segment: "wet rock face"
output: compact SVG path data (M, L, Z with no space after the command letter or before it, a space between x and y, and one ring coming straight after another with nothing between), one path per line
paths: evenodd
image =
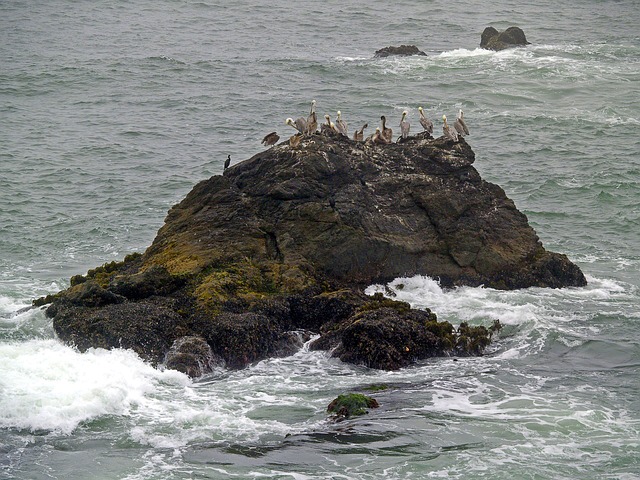
M488 27L482 32L480 46L481 48L499 51L505 49L520 46L524 46L530 44L526 39L524 32L518 27L510 27L501 33L493 27Z
M382 58L390 56L410 56L415 55L424 56L428 55L426 53L420 50L414 45L403 45L399 46L390 46L377 50L374 55L375 58Z
M381 145L354 141L338 135L304 135L295 147L285 141L196 185L183 201L172 208L148 251L90 270L86 276L75 276L69 289L41 300L38 304L53 302L47 311L61 340L81 348L131 348L153 363L162 363L170 350L176 368L196 376L202 371L203 341L228 368L239 368L265 358L292 354L306 337L292 331L320 333L312 348L332 350L342 360L383 369L397 369L421 358L446 354L481 354L490 335L485 331L454 333L450 324L437 322L433 313L375 299L375 306L362 292L362 287L420 273L439 279L443 286L478 285L501 288L585 286L583 272L564 255L546 251L524 216L499 186L484 181L474 168L475 154L463 138L458 142L419 134L395 144ZM184 337L197 337L202 341L177 342Z
M224 361L219 357L215 356L210 346L202 337L196 336L183 336L174 341L171 347L165 356L164 363L165 367L182 372L193 378L200 377L208 373L212 372L215 367L224 366Z

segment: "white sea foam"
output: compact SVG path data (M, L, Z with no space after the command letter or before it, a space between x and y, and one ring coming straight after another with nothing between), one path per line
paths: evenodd
M491 56L496 54L496 52L490 50L478 48L472 49L459 48L453 50L441 52L438 56L440 58L458 58L481 57L486 57Z
M455 324L465 321L480 323L491 323L495 318L506 324L519 324L529 320L533 320L535 316L535 306L529 302L530 298L513 292L507 292L480 287L476 288L468 287L463 287L452 289L442 289L437 281L427 276L416 276L408 278L397 278L386 286L394 293L397 300L405 301L417 308L429 308L435 312L441 320L447 320ZM376 292L386 292L385 287L380 285L372 285L364 292L370 295Z
M174 371L162 372L141 361L139 357L131 351L125 350L106 351L101 349L91 350L83 355L55 340L31 340L26 342L0 344L0 427L34 430L50 430L69 434L82 422L106 415L128 415L143 402L144 396L155 390L161 381L180 386L188 383L188 378Z

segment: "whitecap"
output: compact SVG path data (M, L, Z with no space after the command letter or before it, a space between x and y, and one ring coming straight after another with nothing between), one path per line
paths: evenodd
M497 54L494 51L480 48L476 48L471 50L463 48L460 48L440 53L437 57L442 58L458 58L481 57L486 57L491 56Z
M106 415L128 415L142 404L145 396L154 391L161 382L176 385L186 385L190 381L182 374L169 370L162 372L145 363L132 351L119 349L108 351L100 349L92 349L83 354L52 339L0 344L0 427L7 428L54 431L70 435L81 423Z
M372 59L370 57L360 56L337 56L339 57L335 57L335 60L343 62L359 62Z

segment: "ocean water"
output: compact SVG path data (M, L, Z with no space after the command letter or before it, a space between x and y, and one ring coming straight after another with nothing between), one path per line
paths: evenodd
M403 0L386 5L352 0L316 2L120 1L88 2L3 0L0 4L0 479L400 479L417 478L640 479L640 23L640 8L636 0L560 2L534 0L520 4L503 1L457 2ZM265 360L240 371L219 370L196 382L175 371L152 368L128 350L91 350L83 354L59 342L42 310L23 310L35 298L68 287L68 277L149 246L169 209L199 181L220 172L228 153L236 163L262 150L260 139L274 129L284 138L293 133L283 119L305 114L314 98L320 115L341 110L351 132L367 121L370 134L382 113L396 126L406 108L415 132L420 104L434 121L464 109L479 172L484 179L501 185L537 231L546 248L567 254L587 274L588 287L556 290L534 288L506 293L484 288L441 289L433 278L398 278L388 286L415 307L429 307L444 321L489 325L497 318L506 326L483 358L433 359L394 373L347 365L306 348L289 358ZM335 424L327 420L326 405L338 394L384 383L389 388L372 394L382 405L365 416ZM499 29L514 25L524 28L530 47L494 53L478 49L481 31L489 24ZM372 59L377 48L415 43L428 57Z

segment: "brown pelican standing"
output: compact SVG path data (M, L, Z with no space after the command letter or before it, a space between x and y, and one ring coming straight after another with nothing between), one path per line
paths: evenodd
M324 117L326 122L327 123L323 123L320 128L321 133L326 134L333 134L334 130L332 126L334 122L331 122L330 117L327 113Z
M385 143L391 143L393 139L393 135L392 130L391 128L386 127L386 117L383 115L381 116L382 128L380 132L380 136L381 140Z
M382 137L380 128L376 127L375 133L370 137L371 142L377 145L386 144L386 143Z
M460 109L456 120L454 123L454 127L457 132L460 136L464 136L469 134L469 130L463 117L464 116L464 112Z
M443 133L445 137L446 138L455 142L459 141L458 140L458 135L454 128L450 127L447 123L447 119L445 114L442 118L443 120Z
M291 136L289 140L289 144L291 148L297 148L300 143L303 136L302 134L296 134L292 136Z
M408 111L404 110L402 114L402 118L400 123L401 133L402 138L405 139L408 137L410 130L410 124L409 122L405 120L407 115L408 115Z
M229 167L231 160L231 158L229 154L227 158L225 161L223 170L225 170Z
M307 119L307 132L308 134L312 134L316 132L317 126L317 118L315 110L316 101L312 100L310 113Z
M297 119L296 118L295 123L292 118L287 118L285 122L286 125L289 125L295 129L300 133L303 134L307 133L307 121L303 118L301 117Z
M369 124L365 123L360 130L356 130L354 133L353 138L354 141L363 141L364 139L364 130L369 126L367 125Z
M335 128L338 132L339 133L347 137L348 137L348 133L347 124L341 117L341 111L337 111L337 118L335 124Z
M422 126L425 132L427 132L430 136L433 132L433 124L425 115L423 109L424 108L420 106L418 108L420 115L420 123Z
M271 132L264 137L261 143L266 146L271 146L275 144L280 139L279 134L278 136L276 132Z

